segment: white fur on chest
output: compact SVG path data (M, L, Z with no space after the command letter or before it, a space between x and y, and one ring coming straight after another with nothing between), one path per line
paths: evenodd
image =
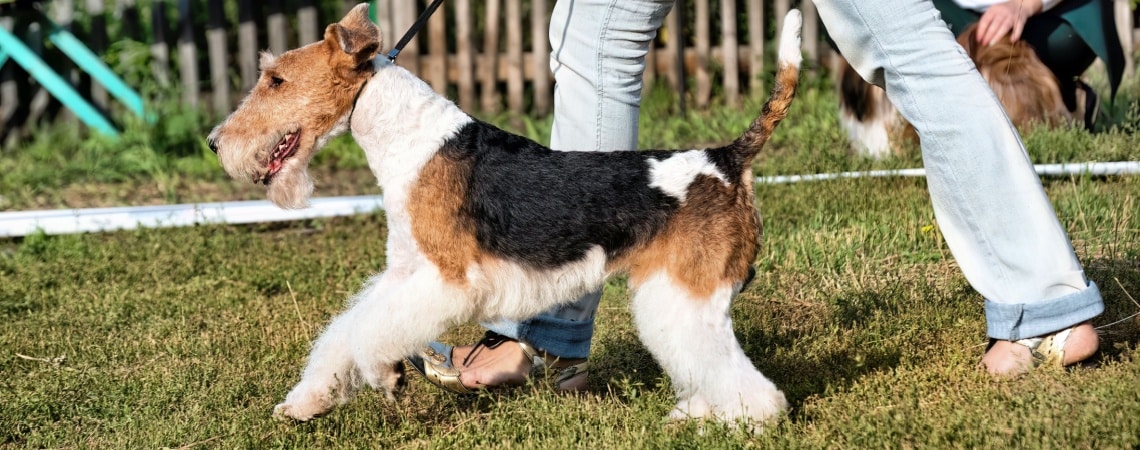
M354 138L364 151L370 167L387 197L398 203L406 197L408 189L428 160L437 153L447 139L452 138L463 125L473 120L452 102L436 93L425 83L406 70L378 57L376 64L377 71L362 91L356 103L351 122L351 130Z
M367 83L356 102L351 121L351 131L354 139L364 152L370 168L383 192L388 229L387 256L389 268L396 266L414 266L426 262L414 240L407 203L409 194L424 166L463 125L473 120L453 103L435 92L425 83L406 70L379 57L375 63L376 73Z

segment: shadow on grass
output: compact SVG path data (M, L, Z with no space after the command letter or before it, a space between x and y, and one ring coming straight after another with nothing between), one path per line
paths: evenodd
M1096 258L1085 263L1085 270L1088 277L1096 282L1105 302L1105 311L1092 321L1101 338L1100 348L1100 360L1119 359L1122 354L1140 346L1140 258L1125 258Z
M962 334L964 330L944 328L949 322L978 320L975 327L984 330L980 296L967 285L954 283L939 290L919 280L917 288L889 285L881 288L840 292L829 298L819 312L805 314L797 305L745 305L751 315L770 315L768 320L747 317L735 320L736 333L746 354L760 370L784 391L794 409L807 399L845 390L866 375L896 369L903 361L945 357L944 353L976 352L974 349L943 348L924 355L928 346L939 345L948 333L956 333L948 338L958 346L973 339ZM1118 359L1140 345L1140 260L1125 259L1095 259L1086 264L1087 276L1097 281L1105 300L1106 311L1094 321L1101 336L1101 361ZM669 381L633 332L608 336L606 344L592 354L591 392L614 392L618 400L628 403L630 399L613 386L628 385L667 389ZM784 326L773 321L809 322L808 326ZM976 336L979 345L984 342L984 334Z
M757 304L759 298L769 296L770 292L751 292L733 312L736 333L745 352L759 370L784 391L794 410L799 409L811 398L829 396L849 389L867 375L891 371L903 364L958 364L936 360L948 353L975 352L980 358L981 349L943 348L926 353L926 348L939 342L950 332L952 342L970 341L982 325L981 297L962 281L936 287L918 281L909 288L891 284L879 288L837 292L804 311L805 307L794 302ZM624 312L616 317L608 317L599 325L608 332L596 346L591 358L590 393L627 405L643 404L644 395L672 397L669 380L636 335ZM1140 289L1140 272L1137 261L1126 259L1097 259L1086 264L1089 277L1098 281L1106 302L1106 312L1094 322L1099 326L1117 323L1102 329L1102 361L1119 359L1140 344L1140 308L1132 299ZM501 410L502 404L523 401L550 388L529 386L473 396L443 396L443 400L428 402L426 407L414 408L411 419L430 422L454 416L456 410L477 416ZM437 390L420 380L413 380L408 399ZM939 324L956 320L977 320L979 325L953 330L939 328ZM801 414L791 414L791 421L811 420ZM976 335L980 345L985 336Z

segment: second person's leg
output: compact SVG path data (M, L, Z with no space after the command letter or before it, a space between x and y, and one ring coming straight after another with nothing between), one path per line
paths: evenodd
M665 16L673 4L673 0L560 0L554 5L549 32L552 46L551 65L555 80L555 105L551 147L558 150L601 151L637 149L639 111L646 54ZM573 303L555 308L531 319L520 322L506 321L485 325L491 331L524 342L568 362L577 362L588 358L594 327L594 317L601 295L599 291L584 296ZM521 382L530 369L530 362L517 345L479 346L470 345L453 349L453 361L468 361L461 369L461 381L468 386L497 385ZM585 373L561 383L561 388L575 390L585 388ZM478 353L468 357L476 348Z

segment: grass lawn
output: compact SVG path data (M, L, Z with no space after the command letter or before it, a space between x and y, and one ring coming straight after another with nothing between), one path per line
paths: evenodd
M538 385L462 399L439 391L416 377L394 404L367 389L351 404L309 424L287 424L270 419L271 409L297 380L312 339L368 276L384 268L385 221L382 214L274 225L217 226L0 240L0 448L917 448L1137 448L1140 436L1140 177L1046 179L1045 186L1089 276L1100 285L1108 309L1096 322L1103 341L1097 367L1037 371L1015 380L993 380L975 368L986 342L981 298L965 281L940 236L922 179L864 179L756 187L766 231L756 279L731 309L737 333L747 354L788 396L792 411L760 436L714 424L663 422L674 401L668 381L636 338L623 279L607 284L595 335L589 393L563 396ZM179 154L155 150L153 135L139 131L118 148L134 162L96 162L98 151L116 151L107 142L56 135L0 155L4 209L251 198L261 191L223 179L212 155L202 155L193 138ZM834 95L824 83L808 80L792 112L757 163L758 175L919 166L917 154L879 163L849 157L834 118ZM1130 82L1101 133L1033 130L1025 138L1035 162L1140 160L1140 88ZM759 101L746 103L743 113L724 108L678 116L653 97L645 105L643 147L699 146L735 137L758 109ZM339 140L316 162L327 181L318 184L318 195L376 192L350 142ZM471 323L443 336L449 342L469 342L482 333ZM514 119L520 130L540 139L548 123ZM56 160L64 169L25 168Z

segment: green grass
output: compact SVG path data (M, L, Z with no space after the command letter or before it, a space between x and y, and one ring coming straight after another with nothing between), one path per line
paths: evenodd
M384 215L254 226L212 226L64 236L36 236L0 242L0 443L0 448L587 448L1136 448L1140 441L1140 227L1140 177L1048 179L1046 188L1089 276L1101 286L1108 309L1096 322L1103 338L1099 366L1068 371L1040 370L1015 380L995 381L975 368L985 344L981 297L968 286L938 233L923 179L852 180L757 187L766 232L756 280L732 307L735 328L746 353L788 396L792 411L759 436L713 424L663 422L673 403L669 383L635 336L622 279L608 284L598 316L588 395L558 395L539 385L466 399L447 395L416 378L394 404L367 390L347 406L309 424L286 424L270 419L271 409L297 380L312 339L368 276L384 268ZM173 192L154 194L179 199L178 187L191 183L228 186L194 131L136 130L118 145L48 132L22 156L8 151L0 160L1 185L10 206L69 201L61 192L79 185L110 186L99 194L114 199L133 200L132 187L154 185L164 175ZM809 82L756 167L764 175L919 165L917 154L879 163L849 157L834 118L834 94ZM1133 82L1125 92L1130 103L1102 133L1034 130L1026 137L1036 162L1138 159L1136 88ZM750 100L740 113L721 106L679 117L656 90L647 100L643 147L688 147L720 142L735 135L760 106ZM339 140L315 163L326 170L357 170L362 163L351 142ZM450 342L469 342L482 332L470 323L443 336ZM548 121L521 121L541 139ZM124 152L136 159L100 161L101 152ZM183 142L182 150L155 151L155 142ZM188 130L209 126L204 120L184 118ZM22 164L62 164L54 172ZM49 151L52 141L75 143L71 147ZM223 186L207 195L236 195Z
M732 307L737 333L749 357L786 392L794 407L786 419L759 437L711 425L702 435L697 424L665 425L660 419L672 405L669 384L636 338L620 281L607 286L594 347L590 394L582 397L557 395L539 387L463 400L440 392L417 379L394 405L368 390L354 402L311 424L293 425L271 421L269 412L296 380L312 338L368 275L383 268L383 216L377 215L314 222L246 227L218 226L55 237L36 236L5 244L0 251L0 372L0 447L170 448L207 440L207 447L516 447L713 447L1003 447L1009 442L1052 448L1127 448L1140 444L1140 357L1140 320L1134 317L1101 330L1104 341L1100 367L1064 372L1041 370L1015 381L993 381L974 368L985 341L980 297L967 286L938 235L921 180L874 180L758 188L767 234L757 279ZM1131 208L1140 192L1140 179L1078 179L1049 187L1091 277L1101 284L1109 310L1097 321L1101 326L1140 312L1133 300L1140 291L1140 221ZM479 330L468 324L445 337L454 342L476 338Z

